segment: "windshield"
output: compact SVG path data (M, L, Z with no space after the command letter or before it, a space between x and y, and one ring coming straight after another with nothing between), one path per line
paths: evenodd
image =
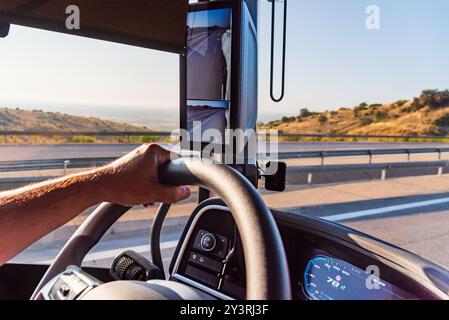
M280 136L279 154L288 153L288 191L282 194L270 194L265 197L270 206L343 224L404 248L449 269L449 251L447 247L449 227L449 186L447 177L449 109L449 61L447 54L449 43L445 40L449 24L443 13L449 9L448 1L344 1L289 1L286 96L283 102L275 105L269 101L267 80L263 79L261 94L261 127L275 129L290 136ZM268 6L262 8L261 19L270 19L270 11ZM270 34L269 26L262 24L260 34ZM263 69L267 58L268 50L261 50ZM261 49L269 46L269 40L261 36ZM269 74L262 69L261 75Z
M449 229L449 169L449 73L449 43L445 41L449 23L444 14L449 11L449 2L442 0L400 0L396 1L378 0L374 6L368 1L350 0L343 4L332 1L290 1L288 13L286 95L282 103L274 104L269 95L270 25L261 21L270 21L270 4L262 0L259 10L259 129L279 130L279 158L287 163L287 190L281 193L267 192L261 179L260 192L270 207L343 224L407 249L449 269L448 233ZM179 56L140 48L31 29L13 25L9 36L0 40L0 187L4 190L101 166L147 142L158 142L168 147L176 143L169 134L179 127ZM157 208L138 207L132 210L110 229L102 242L83 260L86 266L109 267L113 258L124 250L134 250L149 257L149 232ZM45 237L15 258L11 262L50 263L70 236L94 208L90 208L74 220ZM172 207L163 229L161 246L164 262L168 265L185 224L196 205L197 193L195 188L192 198Z
M0 79L0 190L7 190L31 183L78 172L101 166L147 142L158 142L166 146L170 144L170 136L162 135L179 127L179 76L178 55L33 29L13 25L7 38L0 40L0 67L2 75ZM128 213L110 229L104 239L85 259L84 265L109 267L114 257L127 248L148 255L149 230L157 207L136 208ZM67 240L94 208L90 208L74 220L45 237L12 260L12 262L37 263L50 263ZM194 209L194 201L172 207L169 219L164 226L162 238L165 262L169 261L189 212ZM114 133L107 136L99 134L106 131ZM47 135L52 132L61 132L59 135Z

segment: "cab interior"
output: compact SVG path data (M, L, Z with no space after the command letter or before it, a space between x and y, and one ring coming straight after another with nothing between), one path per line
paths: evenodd
M263 177L258 171L246 167L204 162L181 158L160 169L159 180L170 185L195 185L202 189L196 208L191 212L167 270L162 264L159 241L162 223L171 206L163 204L159 207L151 232L151 262L143 260L132 252L125 251L116 258L110 268L81 268L83 259L109 228L129 209L108 202L99 206L70 238L51 265L42 265L9 263L0 268L0 299L70 300L83 299L243 300L247 299L268 300L318 300L333 299L356 300L443 300L449 299L449 271L409 251L340 224L301 214L295 214L267 207L256 186ZM73 1L64 0L52 1L11 0L0 3L0 29L6 35L10 24L14 24L164 51L182 55L185 50L185 33L189 2L185 1L107 1L108 9L104 15L104 1L81 0ZM64 28L65 8L73 2L83 8L83 27L79 30L68 30ZM282 188L282 173L271 180L273 186ZM235 0L250 7L258 1Z

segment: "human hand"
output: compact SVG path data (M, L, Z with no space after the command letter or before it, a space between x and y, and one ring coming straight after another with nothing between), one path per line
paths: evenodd
M191 192L188 186L184 186L178 187L162 185L158 183L158 170L160 166L170 160L170 152L156 144L145 144L119 159L104 168L105 176L103 187L106 188L105 193L111 199L107 200L124 206L151 205L157 202L170 203L175 203L190 197Z

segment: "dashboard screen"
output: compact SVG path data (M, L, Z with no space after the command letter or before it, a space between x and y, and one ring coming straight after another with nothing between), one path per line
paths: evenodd
M304 286L305 292L309 299L318 300L396 300L417 299L413 295L389 283L370 273L344 261L324 256L319 256L310 260L307 265L304 275Z
M200 142L209 142L210 137L204 133L208 130L212 135L212 130L216 130L218 134L214 134L215 143L224 144L225 129L229 129L231 90L231 40L232 8L195 11L189 13L187 23L187 75L186 80L187 100L186 104L187 110L187 130L191 136L193 141Z

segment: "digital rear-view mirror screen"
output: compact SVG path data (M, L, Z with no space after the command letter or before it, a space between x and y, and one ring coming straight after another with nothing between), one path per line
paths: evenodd
M220 131L221 137L214 137L216 143L224 143L225 128L229 128L229 114L231 95L231 21L232 9L217 9L212 10L189 12L187 24L188 29L187 38L187 77L186 81L187 101L187 128L193 141L204 141L203 132L209 129L214 129Z

